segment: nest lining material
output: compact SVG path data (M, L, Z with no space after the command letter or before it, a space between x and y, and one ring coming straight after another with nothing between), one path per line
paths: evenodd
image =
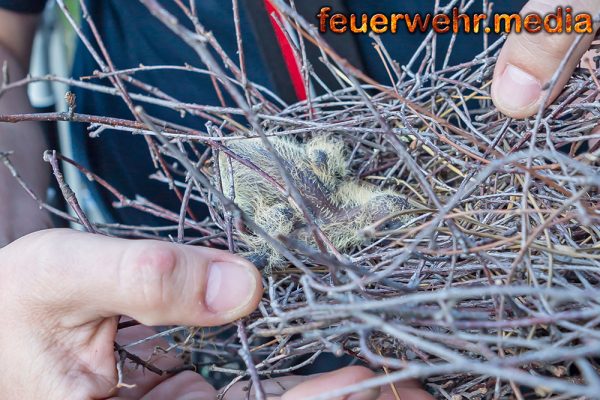
M429 36L408 67L400 70L374 36L392 83L383 86L343 62L287 4L274 1L302 41L296 50L303 61L303 41L317 40L325 62L344 88L284 108L269 92L246 82L241 68L219 50L216 39L199 28L193 33L167 14L156 1L144 0L150 11L198 53L221 86L238 104L238 108L189 105L138 83L129 95L138 103L149 102L211 120L204 131L151 119L140 107L132 110L138 121L83 116L74 112L1 117L3 121L51 119L90 123L95 129L108 128L145 134L158 169L152 177L168 184L182 198L181 212L165 210L145 198L128 199L75 161L67 160L116 195L118 206L134 207L165 219L162 227L129 227L72 219L98 232L125 237L154 237L194 245L219 246L243 253L252 247L244 237L249 232L271 246L281 258L281 265L265 274L266 293L259 310L232 329L209 330L175 327L161 334L172 338L173 348L185 349L202 371L227 384L249 376L258 387L258 377L294 373L325 352L354 357L381 372L377 378L341 389L338 395L411 377L423 378L427 388L438 397L466 396L470 398L543 397L553 394L594 397L599 393L598 360L600 353L600 206L600 153L591 133L599 118L597 72L579 68L557 100L533 119L513 120L495 111L488 95L499 42L492 44L470 62L437 68L431 50L436 36ZM411 204L400 212L402 224L386 228L374 221L359 233L365 240L339 252L319 227L318 221L306 221L311 243L267 232L238 207L225 174L245 159L236 153L232 140L260 140L276 161L278 154L269 142L285 136L303 144L327 136L344 144L346 179L397 193ZM280 179L286 197L305 217L306 201L292 179ZM198 222L188 210L194 203L208 206L212 219ZM131 76L147 66L117 72L106 66L108 73L97 73L97 79ZM171 66L199 74L203 71L190 66ZM85 82L87 89L103 91L104 86ZM48 77L82 87L82 81ZM317 86L318 76L305 75ZM209 49L217 50L218 62Z

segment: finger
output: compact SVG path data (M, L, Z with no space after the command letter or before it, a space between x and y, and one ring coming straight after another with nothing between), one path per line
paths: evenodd
M575 33L566 33L565 21L563 17L563 31L558 33L548 33L542 28L542 32L534 33L529 33L524 30L520 33L510 33L503 47L496 64L491 91L493 102L500 111L514 118L524 118L535 114L539 109L544 98L545 85L549 83L574 42L579 34ZM553 101L564 87L581 58L590 45L594 37L594 33L586 33L576 50L567 62L551 92L549 102ZM542 16L552 13L556 13L556 9L561 3L556 0L530 0L521 12L522 16L532 13ZM582 13L588 13L595 17L600 11L600 0L581 0L573 3L572 16Z
M31 305L30 309L47 312L58 307L65 327L77 326L100 317L127 315L149 326L170 324L204 326L222 325L248 314L256 308L262 293L261 275L249 262L224 251L149 240L132 241L66 230L49 230L35 233L19 240L3 249L6 256L2 262L11 267L15 279L22 281L11 286L18 292L14 295Z
M144 400L162 400L166 399L181 400L215 400L217 394L214 388L208 383L197 373L190 371L186 371L178 374L173 377L166 380L141 397L126 397L120 396L109 400L139 399Z
M372 371L364 367L353 366L344 368L339 370L323 374L299 384L281 396L281 400L303 400L313 396L354 384L376 376ZM339 397L331 400L376 400L380 392L379 388L372 388L359 393L355 393L348 396Z
M377 400L396 400L399 398L409 400L435 400L433 396L423 389L422 385L416 380L411 380L407 381L394 382L393 387L390 385L383 386L381 395Z
M144 400L162 400L166 399L183 400L215 400L217 394L216 390L199 375L195 372L190 371L186 371L180 373L174 377L167 380L159 385L141 399Z
M119 396L134 399L138 399L162 382L171 376L167 374L159 375L151 372L132 362L126 361L123 370L123 381L129 386L119 389ZM165 353L157 350L159 347L165 349L169 344L162 336L127 348L129 352L148 362L163 371L168 371L183 366L183 361L173 352ZM122 346L134 343L144 338L150 337L156 334L155 329L140 325L119 330L115 341Z
M383 386L377 400L397 400L399 395L401 399L413 400L432 400L435 398L424 390L421 384L418 380L413 379L394 383L393 390L391 385ZM263 388L268 400L280 400L282 395L303 382L315 383L312 379L314 379L322 374L307 376L290 376L268 379L261 382ZM223 400L231 400L246 399L255 400L253 389L249 381L235 383L224 395ZM366 373L369 378L373 374ZM248 398L248 392L250 392L250 396Z
M275 399L280 399L281 395L299 384L312 378L312 376L286 376L276 378L268 379L261 381L261 385L268 400ZM255 400L254 391L253 387L249 381L244 381L234 384L224 395L223 400L236 400L249 398L249 400ZM249 392L250 392L250 396L248 397Z

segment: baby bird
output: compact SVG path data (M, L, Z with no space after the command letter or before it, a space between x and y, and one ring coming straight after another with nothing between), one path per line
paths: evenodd
M391 190L383 190L371 184L356 182L349 176L344 143L324 136L317 136L304 144L282 137L268 139L278 154L288 175L300 193L316 224L338 250L342 252L365 242L365 238L359 234L363 228L391 216L386 222L384 229L392 228L405 222L405 217L393 215L408 207L408 203L402 196ZM241 209L272 237L284 236L317 247L301 210L288 201L280 189L262 175L232 158L230 165L227 155L220 153L219 165L224 194L233 199ZM286 187L277 162L259 137L229 142L228 147L241 158L248 160L262 170L282 187ZM283 266L283 258L262 238L249 232L240 232L242 240L248 245L252 252L249 258L256 264L268 270ZM236 197L229 192L232 186Z

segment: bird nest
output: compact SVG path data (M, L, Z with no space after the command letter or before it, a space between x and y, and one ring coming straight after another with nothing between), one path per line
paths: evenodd
M591 133L599 118L597 70L579 67L557 100L530 119L515 120L500 114L491 104L489 90L500 41L489 45L471 62L435 67L435 34L427 37L409 65L399 68L375 35L373 39L392 83L377 83L339 57L291 7L278 0L276 20L299 39L294 50L303 64L305 83L320 84L305 56L305 42L319 45L323 61L342 87L288 106L260 86L249 83L239 62L228 59L210 32L206 32L182 2L177 2L195 24L195 32L187 29L153 0L142 0L152 13L200 56L207 71L191 66L171 66L195 73L209 73L237 105L229 108L182 103L136 80L135 74L152 66L115 71L107 54L94 53L101 68L94 78L109 82L132 109L132 120L77 114L72 108L66 113L2 116L2 121L64 120L144 134L158 169L152 179L161 180L181 197L181 210L165 210L145 198L129 199L96 175L57 153L46 153L62 183L56 160L65 160L114 193L118 207L132 207L164 218L164 227L128 227L91 221L72 195L68 199L77 217L63 216L93 232L125 237L153 237L187 244L220 247L247 255L266 245L272 265L264 271L265 294L258 310L242 321L217 329L170 327L156 334L170 339L169 351L180 351L199 370L228 384L249 378L261 399L260 378L296 373L328 353L363 363L379 372L376 377L314 398L325 399L409 378L422 378L426 388L438 398L550 397L554 395L595 397L599 394L598 359L600 355L600 194L600 153ZM407 201L393 212L368 219L352 233L362 240L338 246L327 234L311 193L319 179L302 185L278 142L285 140L299 148L326 136L342 147L341 178L373 193L389 192ZM236 193L235 169L246 168L278 193L278 202L292 208L305 232L303 236L256 219L256 197ZM204 132L154 119L143 110L144 103L152 103L210 120ZM242 152L244 140L250 140L272 156L267 163ZM209 207L211 219L198 222L186 210L195 202ZM105 92L106 86L56 77L42 77ZM333 219L346 215L348 208L334 206ZM324 191L327 201L335 201L333 190ZM5 88L31 82L31 77L25 82L5 83ZM159 373L150 360L142 364Z

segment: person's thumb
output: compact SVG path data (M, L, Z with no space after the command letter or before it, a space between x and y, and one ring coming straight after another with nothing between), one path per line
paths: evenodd
M519 33L510 33L502 49L495 68L491 91L493 102L500 111L514 118L523 118L536 114L546 96L546 87L561 64L578 35L585 35L572 55L566 63L547 101L552 102L564 87L581 58L590 45L594 37L594 33L567 33L567 26L574 26L578 13L589 13L594 19L600 11L600 0L579 0L572 5L572 9L569 13L573 18L569 23L566 16L567 6L562 6L562 28L556 25L556 20L552 19L551 27L559 31L550 34L544 27L544 20L539 24L540 32L531 34L524 29ZM556 13L561 4L556 0L530 0L521 11L521 17L534 13L543 18L551 13ZM591 31L596 31L597 27L595 24Z
M239 257L224 251L149 240L125 240L67 230L48 230L29 235L2 249L2 263L10 269L11 289L19 302L28 305L29 309L46 309L47 314L59 310L64 319L63 324L76 326L103 317L126 315L148 325L179 325L212 326L225 324L248 314L255 309L262 295L262 282L260 274L252 264Z

